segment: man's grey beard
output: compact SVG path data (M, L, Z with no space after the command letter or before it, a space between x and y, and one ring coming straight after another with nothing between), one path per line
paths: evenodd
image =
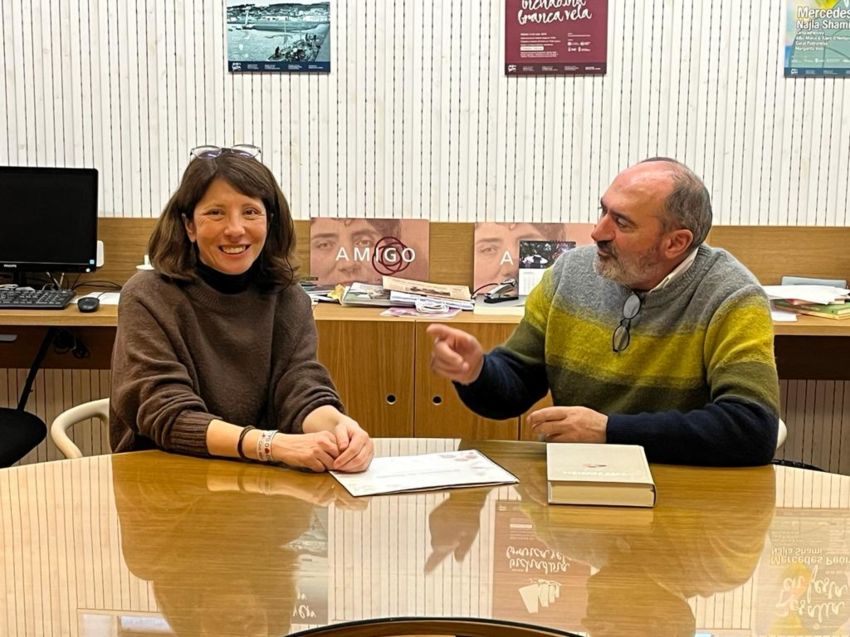
M618 262L613 257L606 263L602 261L598 254L594 258L594 271L601 276L621 285L628 287L628 283L624 281L625 273Z
M610 252L611 256L607 263L602 261L597 253L594 259L594 269L597 274L627 288L633 288L650 273L658 269L659 259L656 252L654 251L640 257L635 265L636 272L631 272L624 267L621 261Z

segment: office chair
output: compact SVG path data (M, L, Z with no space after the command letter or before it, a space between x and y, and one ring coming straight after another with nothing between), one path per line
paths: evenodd
M77 445L67 436L67 429L81 422L91 419L98 419L104 427L109 425L109 398L103 398L75 406L63 412L56 417L51 425L50 434L53 442L66 458L81 458L83 454Z
M787 427L783 420L780 417L778 424L778 431L776 447L777 451L782 448L786 440L787 436Z
M22 458L45 438L47 431L45 423L38 417L22 409L0 408L0 467L6 467L10 466Z
M515 622L489 619L471 618L381 618L375 619L347 622L292 633L290 637L391 637L415 635L426 637L577 637L574 633Z
M781 458L783 459L774 459L772 463L777 465L811 470L814 471L824 471L821 468L805 462ZM787 437L787 427L783 420L779 418L779 424L776 449L778 451L783 447Z

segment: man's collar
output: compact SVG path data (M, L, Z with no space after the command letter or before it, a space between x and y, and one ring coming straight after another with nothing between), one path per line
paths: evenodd
M692 265L697 257L698 247L691 251L689 255L665 277L653 288L649 292L654 292L662 289L668 285L674 279L687 271Z

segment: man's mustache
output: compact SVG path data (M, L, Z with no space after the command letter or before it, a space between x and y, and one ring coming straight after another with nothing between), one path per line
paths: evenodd
M598 250L614 258L617 258L617 254L615 249L611 243L611 241L597 241L596 244Z

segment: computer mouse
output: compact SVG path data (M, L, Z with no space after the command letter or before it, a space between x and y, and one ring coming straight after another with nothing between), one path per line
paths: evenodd
M81 312L93 312L97 310L100 304L100 300L96 297L81 297L77 302L78 310Z

